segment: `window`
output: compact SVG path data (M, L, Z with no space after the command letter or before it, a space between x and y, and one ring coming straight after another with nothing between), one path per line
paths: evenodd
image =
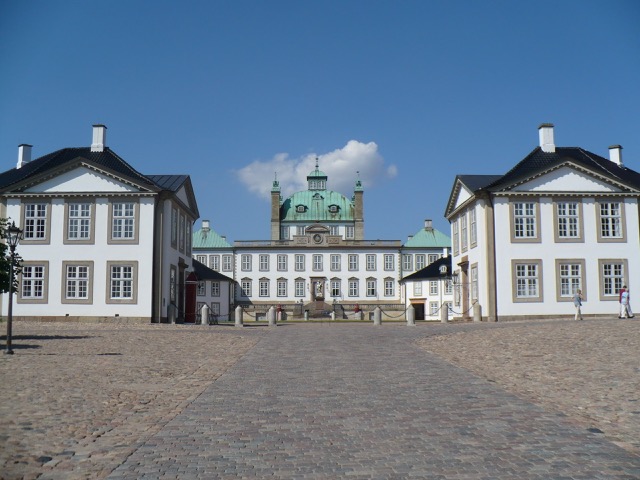
M341 269L341 256L338 254L331 254L330 259L330 265L331 271L340 271Z
M472 248L477 245L477 228L476 211L475 209L471 209L469 213L470 219L470 245Z
M305 258L304 254L296 254L295 257L295 271L305 271Z
M139 205L134 202L110 202L111 232L109 243L137 243L137 224Z
M598 237L598 242L620 242L625 241L626 232L624 220L624 204L620 202L598 202L596 209L599 224Z
M18 303L47 303L48 295L48 262L44 261L38 262L30 262L24 261L23 264L21 285L18 291L20 294L18 298Z
M188 219L187 218L186 231L186 250L185 252L187 256L191 256L192 244L192 222Z
M458 256L459 252L459 230L458 220L456 219L452 222L453 240L453 254Z
M410 254L404 254L402 255L403 267L403 271L412 271L413 269L413 256Z
M252 284L251 279L247 278L243 278L241 281L241 296L246 297L250 297L252 288L251 282Z
M468 248L468 239L467 222L467 218L466 213L460 217L461 225L460 229L461 231L461 249L464 253Z
M313 271L322 271L323 269L323 260L322 255L318 254L314 254L313 257Z
M376 269L376 255L374 254L367 254L366 257L366 270L369 271L375 271Z
M280 239L283 240L289 240L289 227L287 226L281 226L280 235Z
M417 281L413 282L413 295L416 296L421 296L422 294L422 282L420 281Z
M206 255L196 255L195 258L195 260L205 265L206 265Z
M32 243L49 244L49 229L50 203L26 203L23 210L24 219L23 223L24 227L23 232L23 243Z
M450 281L445 281L444 284L444 294L447 295L451 295L453 292L453 283Z
M262 271L269 271L269 255L268 255L263 254L259 255L259 270Z
M341 279L337 279L333 278L335 279L331 279L330 284L331 293L331 297L340 297L341 295Z
M283 254L279 254L278 256L277 254L277 270L280 271L287 271L287 255Z
M303 225L298 225L296 228L296 234L299 235L304 235L305 233L305 228L307 228Z
M223 255L222 258L222 271L232 271L233 259L232 255Z
M557 301L566 301L568 302L573 300L573 296L578 289L583 290L583 297L587 296L584 283L585 259L556 259L556 279L557 291L556 293Z
M280 297L286 297L287 295L287 280L280 277L277 281L277 296Z
M376 279L370 278L368 278L366 282L366 291L367 297L373 297L377 296L377 290Z
M440 258L438 254L429 254L428 257L428 264L430 264L436 261Z
M358 255L356 254L349 254L348 257L348 267L349 271L357 271L358 269Z
M355 235L354 230L354 226L346 226L346 239L354 239Z
M252 262L251 260L252 258L250 254L242 254L241 257L241 270L244 271L251 271L252 267Z
M302 205L297 205L296 208L296 213L303 213L307 210L306 206Z
M539 205L537 202L511 202L510 206L512 218L512 242L539 242L540 238L538 232L537 221Z
M350 280L349 278L349 297L357 297L359 294L359 283L358 279L351 278Z
M384 279L384 294L386 297L390 297L394 296L395 286L395 280L389 277Z
M471 266L470 272L471 288L471 301L478 301L478 268L477 264Z
M599 259L600 287L600 300L619 300L619 291L626 283L626 278L628 270L628 261L625 259Z
M262 297L268 297L269 295L269 280L265 278L261 278L259 281L259 296Z
M338 213L339 209L338 205L330 205L328 208L330 213Z
M178 243L178 248L180 252L184 252L185 250L185 227L186 219L185 215L181 212L180 211L179 218L179 224L178 239L179 245Z
M138 261L123 261L121 262L107 262L108 288L107 299L106 303L126 303L133 304L137 302L137 271Z
M177 296L176 294L177 282L177 269L174 265L170 265L169 291L170 303L175 304Z
M330 228L330 235L334 236L338 236L339 234L339 226L335 225L332 225L328 228Z
M387 271L393 271L394 269L394 255L392 254L385 254L384 257L384 270Z
M434 295L438 295L438 281L430 281L429 284L429 294L433 296Z
M438 314L439 308L438 302L430 302L429 304L429 308L430 316L435 316Z
M299 279L295 279L295 286L294 284L295 290L295 296L298 297L304 297L305 295L305 279L301 279L297 278Z
M94 240L92 219L94 211L94 204L90 203L66 203L65 208L66 212L65 217L66 222L64 243L73 243L84 244L93 243Z
M426 266L425 261L426 263L426 256L423 254L416 254L415 259L415 266L416 270L420 270L424 268Z
M211 302L210 307L210 314L218 316L220 315L220 303L218 302Z
M64 288L61 303L92 303L92 286L93 262L63 262L63 282Z
M206 282L204 281L199 281L197 284L197 296L205 296L206 294Z
M212 281L211 284L211 296L214 297L219 297L220 295L220 282L218 281Z
M178 212L176 208L172 206L171 213L171 245L173 248L177 248L178 221Z
M543 300L542 291L542 260L512 260L513 290L513 302L538 302Z
M209 255L209 265L212 270L216 271L220 271L220 256L218 255Z
M562 201L555 204L555 238L556 242L574 242L583 240L581 219L582 209L582 204L574 201Z

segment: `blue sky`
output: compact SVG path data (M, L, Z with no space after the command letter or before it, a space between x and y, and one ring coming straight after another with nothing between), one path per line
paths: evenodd
M555 124L555 139L558 146L580 146L607 158L609 145L622 144L625 165L640 171L640 2L635 0L439 1L111 1L0 1L0 171L15 167L19 143L33 144L33 158L64 147L90 146L92 124L107 124L107 145L144 174L191 174L202 219L210 219L213 229L233 240L267 239L270 233L268 192L276 172L286 195L301 189L318 156L321 169L329 175L329 188L351 196L358 171L365 188L365 236L369 239L405 239L420 229L425 218L432 218L437 229L450 232L443 213L456 174L503 174L538 145L538 125L548 122Z

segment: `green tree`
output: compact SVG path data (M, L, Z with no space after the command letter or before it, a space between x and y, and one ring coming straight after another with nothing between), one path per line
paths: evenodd
M10 224L9 219L0 218L0 238L6 241L0 242L0 293L4 293L9 291L10 268L11 264L10 249L6 242L7 234L7 228ZM18 284L17 280L20 273L22 260L20 256L16 252L14 259L14 291L16 291Z

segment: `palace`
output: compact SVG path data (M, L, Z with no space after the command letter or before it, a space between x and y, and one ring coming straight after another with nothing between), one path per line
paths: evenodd
M276 306L290 314L299 314L306 309L311 314L323 315L334 310L338 317L346 318L359 308L369 310L379 306L384 309L402 313L408 303L413 303L416 310L416 320L430 316L429 300L442 299L437 291L428 301L422 294L413 299L411 291L408 295L400 279L449 254L450 238L432 227L432 220L426 220L423 228L403 244L400 240L365 240L364 189L360 180L356 180L352 199L327 188L328 176L317 166L307 177L308 188L283 199L278 180L272 183L271 198L270 239L257 241L235 241L232 245L212 230L208 220L204 220L200 229L193 231L193 254L196 260L232 278L237 284L230 305L239 305L261 312L271 306ZM224 307L214 301L210 309L225 315ZM200 304L211 301L203 286Z

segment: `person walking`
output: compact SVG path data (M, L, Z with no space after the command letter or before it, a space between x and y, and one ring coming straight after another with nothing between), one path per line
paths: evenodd
M620 305L620 313L618 318L622 319L623 318L633 318L634 316L630 304L630 293L625 284L620 291L619 301Z
M573 302L576 309L575 318L576 322L578 320L583 320L581 309L583 297L580 289L578 289L575 293L573 298Z

